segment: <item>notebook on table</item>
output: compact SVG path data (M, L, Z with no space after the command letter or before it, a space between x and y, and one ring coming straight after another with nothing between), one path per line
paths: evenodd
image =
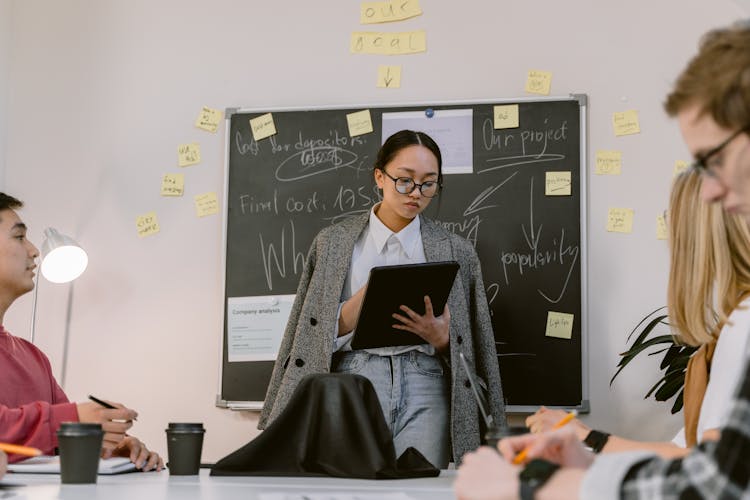
M8 464L8 471L11 472L29 474L60 474L60 456L41 456L33 457L17 463L12 464ZM106 459L100 459L98 470L98 474L103 475L110 475L138 471L134 463L127 457L113 457Z

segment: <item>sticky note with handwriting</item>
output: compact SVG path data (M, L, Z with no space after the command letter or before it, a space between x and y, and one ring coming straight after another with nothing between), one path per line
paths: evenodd
M411 18L422 14L418 0L391 0L389 1L367 2L361 2L361 7L360 24L372 24L399 21Z
M183 167L196 164L201 161L200 149L200 145L197 143L191 143L178 146L178 165Z
M634 110L628 110L626 111L613 113L613 127L615 136L622 136L640 133L638 111Z
M423 31L390 33L382 32L355 32L351 34L350 47L350 52L356 54L404 55L409 54L414 54L426 51L426 33Z
M348 125L349 133L351 137L373 132L373 127L369 108L358 112L350 113L346 115Z
M634 210L627 208L609 208L608 214L607 231L611 232L628 233L632 233Z
M273 118L272 113L267 113L250 120L250 124L253 137L255 141L258 141L276 134L277 132Z
M519 109L517 104L512 104L510 105L497 105L493 106L494 126L495 129L519 128Z
M657 217L656 226L657 240L664 240L668 239L668 229L666 215L664 214L659 214Z
M548 311L548 313L545 336L566 339L571 339L574 319L574 315L572 314Z
M158 233L160 229L156 213L157 212L153 211L146 214L138 216L136 220L137 235L142 238L148 236Z
M622 153L623 152L615 150L598 150L596 153L596 161L595 174L600 175L621 175Z
M184 174L168 174L163 175L161 187L161 196L182 196L184 192Z
M219 123L222 117L222 112L219 110L210 108L204 106L195 122L195 126L201 129L214 133L217 131Z
M527 79L525 87L525 91L529 93L545 95L549 95L551 87L552 72L533 70L528 70Z
M399 88L401 81L401 71L402 67L400 66L378 65L378 71L377 88Z
M545 173L545 196L567 196L571 195L571 185L572 183L570 171L549 171Z
M196 212L197 216L200 217L217 214L219 210L218 200L215 192L210 192L198 195L194 197Z
M682 160L676 160L674 166L673 176L677 177L676 176L688 169L690 165L689 162Z

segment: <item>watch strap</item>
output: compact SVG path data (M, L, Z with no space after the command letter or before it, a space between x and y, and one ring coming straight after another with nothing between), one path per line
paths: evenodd
M591 430L583 441L587 446L591 448L594 453L600 453L606 444L609 438L610 434L608 433L596 430Z
M536 491L559 469L560 465L543 459L532 459L519 474L519 495L521 500L533 500Z

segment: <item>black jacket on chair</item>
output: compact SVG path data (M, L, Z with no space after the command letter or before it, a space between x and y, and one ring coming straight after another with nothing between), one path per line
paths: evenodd
M306 376L302 379L283 412L258 437L216 463L210 475L223 476L325 476L368 479L388 479L438 476L440 472L414 448L408 448L397 460L391 435L386 423L375 391L369 380L359 375L326 373Z

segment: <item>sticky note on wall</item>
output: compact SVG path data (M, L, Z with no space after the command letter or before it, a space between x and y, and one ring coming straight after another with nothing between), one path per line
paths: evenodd
M609 208L607 227L607 231L611 232L628 233L632 232L633 219L634 213L633 209L625 208Z
M386 33L384 32L354 32L351 34L350 47L350 52L360 54L401 55L420 53L426 51L426 33L423 31L414 31L412 32Z
M272 113L267 113L250 120L250 125L253 137L257 141L276 134L277 132L273 118Z
M136 220L137 235L142 238L148 236L158 233L160 229L156 213L153 211L146 214L138 216Z
M664 240L668 239L668 229L667 222L666 213L657 215L656 226L656 232L658 240Z
M543 95L549 95L551 87L552 72L550 72L535 70L528 70L527 79L525 87L525 92Z
M200 145L197 143L191 143L178 146L178 165L182 167L196 164L201 161L200 149Z
M399 88L401 81L401 66L378 65L378 71L377 88Z
M615 112L612 119L614 132L615 136L622 136L640 133L640 129L638 113L636 110L629 110L621 112Z
M519 128L519 108L517 104L513 104L511 105L496 105L493 107L494 123L494 128L497 129Z
M161 192L161 196L182 196L184 192L184 174L171 174L167 173L162 177Z
M571 171L549 171L545 173L545 195L550 196L567 196L571 195Z
M195 126L201 129L214 133L217 131L219 123L222 117L222 111L207 107L203 107L195 123Z
M690 165L687 161L681 160L676 160L674 166L673 176L676 176L688 169Z
M596 161L595 174L600 175L621 175L622 156L622 152L615 150L598 150L596 153Z
M570 339L572 336L572 331L574 319L574 315L572 314L548 311L547 321L545 335L549 337L553 337L565 339Z
M360 24L369 24L399 21L411 18L422 14L418 0L389 0L391 1L367 2L361 2L361 6Z
M196 216L201 217L217 214L219 210L218 200L215 192L210 192L197 195L194 197L196 212Z

